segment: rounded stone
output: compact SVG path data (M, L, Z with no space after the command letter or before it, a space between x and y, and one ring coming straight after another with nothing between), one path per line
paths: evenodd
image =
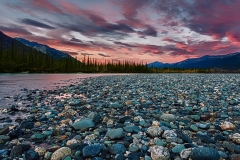
M89 145L83 148L83 157L94 157L99 155L102 149L102 146L97 144L95 145Z
M83 131L89 128L94 127L94 124L92 120L87 118L77 121L76 120L73 124L74 129Z
M176 120L176 117L172 114L165 114L161 115L160 119L165 121L172 122Z
M110 153L115 155L118 154L124 154L126 151L126 149L124 145L122 144L114 144L110 146L109 149Z
M197 160L219 160L220 158L220 154L219 156L218 150L217 152L214 148L206 147L200 147L198 148L194 148L191 153L192 159Z
M153 146L155 147L151 148L151 156L152 160L168 160L170 158L170 154L168 150L168 149L161 146Z
M62 159L67 156L71 154L71 149L68 147L63 147L61 148L60 148L53 153L51 157L51 160L58 160Z
M182 143L181 145L176 145L176 146L172 148L172 152L175 153L179 154L181 151L185 149L185 147Z
M123 129L121 128L117 128L119 129L114 129L108 130L106 134L110 139L114 139L123 137Z
M148 128L147 131L148 134L153 137L156 137L161 135L163 131L161 127L158 127L152 126Z
M50 160L52 156L53 153L48 151L47 151L44 156L44 157L46 160Z

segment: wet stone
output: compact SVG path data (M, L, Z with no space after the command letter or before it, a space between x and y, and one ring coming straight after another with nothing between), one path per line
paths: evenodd
M126 149L124 145L122 144L114 144L110 146L109 149L110 153L115 155L118 154L124 154L126 151Z
M14 146L12 150L11 151L10 155L11 159L13 159L21 156L24 152L25 151L31 148L32 147L28 144L20 144L15 146Z
M185 146L181 144L182 145L176 145L176 146L172 148L172 152L175 153L180 154L181 151L185 149Z
M82 153L83 151L83 157L95 157L99 155L102 149L102 146L100 145L95 144L97 145L89 145L85 147L84 146Z
M80 120L73 123L73 125L74 129L83 131L89 128L94 127L94 124L92 120L87 118Z
M114 129L108 130L106 134L110 139L114 139L123 137L123 129L121 128L117 128L119 129Z
M29 160L39 160L40 156L39 158L39 154L32 149L29 149L25 154L26 159Z
M9 131L9 127L6 127L0 130L0 135L3 135L8 133Z
M192 159L196 160L200 160L204 159L209 160L218 160L220 159L220 155L219 154L215 149L207 147L201 147L197 148L194 148L191 153Z

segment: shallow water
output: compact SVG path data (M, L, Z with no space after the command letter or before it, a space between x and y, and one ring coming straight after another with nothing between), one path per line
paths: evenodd
M50 90L54 89L58 87L66 86L71 84L80 83L81 79L91 77L103 76L112 75L117 75L115 74L0 74L0 108L5 108L11 104L14 104L13 99L12 97L15 95L24 94L23 89L31 90L35 89L46 90Z

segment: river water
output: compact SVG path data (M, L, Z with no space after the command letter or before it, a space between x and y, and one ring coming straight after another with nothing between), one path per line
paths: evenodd
M58 87L67 86L71 84L73 84L80 83L82 79L90 77L104 76L115 75L117 74L0 74L0 108L5 108L10 105L14 104L13 97L15 95L24 94L24 93L23 89L34 90L32 89L48 90L52 90Z

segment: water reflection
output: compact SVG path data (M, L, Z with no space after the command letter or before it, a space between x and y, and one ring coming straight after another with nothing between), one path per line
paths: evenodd
M0 74L0 108L4 108L9 105L13 103L13 101L12 97L15 95L23 94L25 92L21 91L25 88L29 90L37 89L44 90L52 90L58 87L66 86L72 84L80 83L83 78L102 76L114 75L118 75L116 74Z

